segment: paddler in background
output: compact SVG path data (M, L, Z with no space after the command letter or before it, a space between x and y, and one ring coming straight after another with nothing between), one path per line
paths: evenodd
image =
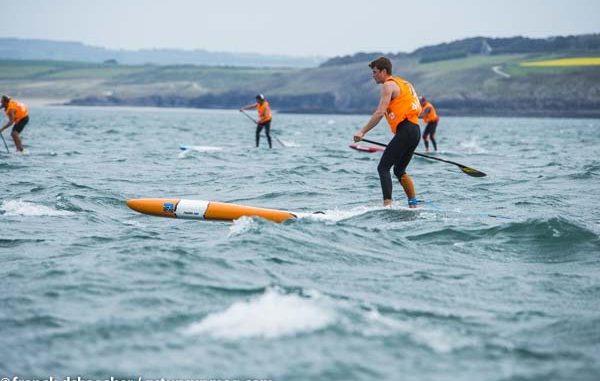
M5 113L9 121L0 129L0 133L11 126L13 126L11 134L13 140L15 144L17 153L22 155L23 149L20 134L29 121L28 110L27 106L23 103L10 98L3 94L0 100L0 107L5 110Z
M241 113L245 110L256 109L258 113L258 120L256 120L257 127L256 130L256 147L259 147L260 132L264 127L270 149L272 146L272 142L270 134L270 127L272 118L271 111L269 104L265 99L264 94L259 94L255 96L256 103L245 106L239 109Z
M428 139L429 135L433 144L434 150L437 151L437 146L435 138L436 129L440 118L439 117L433 105L423 96L420 100L422 111L419 116L426 124L426 126L423 135L423 139L425 147L426 152L429 152L429 147Z
M417 208L416 194L413 182L409 175L405 172L414 152L420 141L420 130L418 117L421 112L421 108L417 94L411 84L402 78L392 76L392 63L387 57L381 57L368 64L372 71L372 76L377 84L382 84L379 103L371 118L361 130L353 136L355 142L361 141L365 134L377 125L381 120L385 116L394 135L384 151L377 167L384 199L383 203L384 207L392 206L392 180L389 169L394 166L394 173L399 180L406 194L410 208Z

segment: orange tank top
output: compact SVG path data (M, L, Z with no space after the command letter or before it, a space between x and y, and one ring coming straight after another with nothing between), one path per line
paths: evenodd
M423 111L424 111L429 108L430 110L428 114L423 117L423 119L425 123L434 122L438 122L439 120L439 116L438 116L436 111L432 104L430 102L426 102L424 106L422 107Z
M268 101L263 101L262 105L258 102L256 108L258 112L260 122L265 123L271 120L272 116L271 117L271 112Z
M6 108L6 113L7 117L9 116L9 112L14 109L14 117L13 119L14 123L17 123L28 115L28 109L26 105L20 102L18 102L14 100L10 100Z
M394 135L399 123L406 119L413 123L418 125L419 123L418 117L421 111L420 101L414 88L409 82L401 78L395 77L390 77L386 81L393 81L400 87L400 93L396 98L392 99L386 111L386 118Z

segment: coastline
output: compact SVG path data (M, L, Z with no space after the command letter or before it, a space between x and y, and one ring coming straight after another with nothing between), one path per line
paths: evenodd
M470 102L460 102L464 104L454 108L446 107L440 101L438 109L441 116L464 117L492 117L509 118L513 117L524 118L550 118L555 119L559 118L566 119L572 118L581 119L600 119L600 107L596 108L577 109L567 108L549 108L537 109L533 107L526 107L517 109L509 107L498 107L492 102L486 105L479 104L475 107L465 107ZM47 100L39 99L36 105L43 106L95 107L110 107L129 108L149 110L155 109L160 110L238 110L230 105L221 105L207 104L195 106L189 105L166 105L132 102L122 99L118 102L109 102L103 101L95 102L89 99L63 100L61 104L55 100ZM361 110L357 109L347 110L342 110L330 108L314 108L272 108L276 112L282 114L319 114L342 115L370 115L373 110L367 109Z

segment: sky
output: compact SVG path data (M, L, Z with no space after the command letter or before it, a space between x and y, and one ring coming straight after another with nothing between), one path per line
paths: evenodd
M211 51L329 57L364 52L409 52L420 47L476 36L501 37L524 36L538 38L560 35L600 33L600 0L458 0L379 1L331 0L214 0L0 0L2 19L0 26L0 37L30 38L81 42L90 45L114 49L143 49L150 48L203 49Z

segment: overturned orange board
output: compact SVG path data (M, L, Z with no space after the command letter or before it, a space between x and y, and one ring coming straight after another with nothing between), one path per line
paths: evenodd
M206 220L229 221L235 220L245 216L248 217L258 217L279 223L289 219L298 217L291 212L227 203L209 201L165 198L145 198L143 199L131 199L127 201L127 205L132 209L141 213L157 216L183 219Z

